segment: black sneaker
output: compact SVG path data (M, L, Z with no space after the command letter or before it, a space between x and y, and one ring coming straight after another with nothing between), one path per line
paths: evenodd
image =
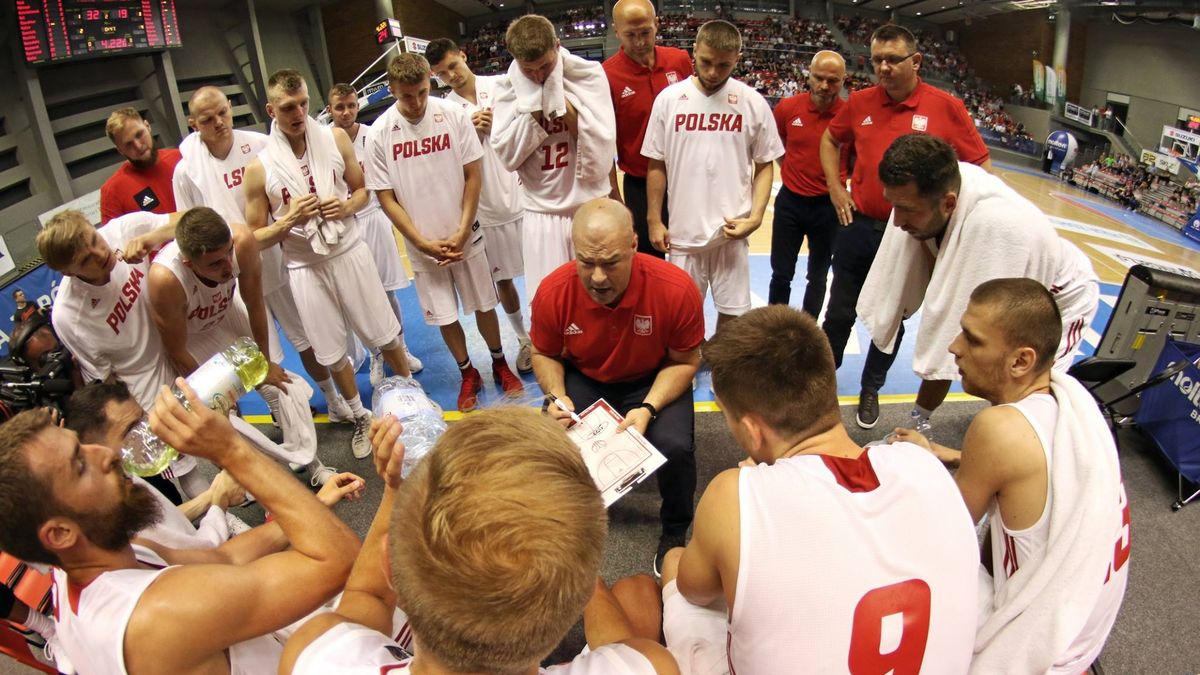
M858 426L864 429L871 429L876 425L879 415L879 407L878 392L870 389L862 389L860 393L856 419Z
M664 534L660 536L658 548L653 561L653 572L656 579L661 579L662 573L662 563L667 552L673 548L682 547L686 546L686 541L685 534L672 535Z

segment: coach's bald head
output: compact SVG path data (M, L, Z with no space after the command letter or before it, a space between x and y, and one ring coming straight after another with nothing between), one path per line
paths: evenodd
M600 304L614 306L619 303L628 286L637 245L637 238L633 228L632 214L623 204L608 198L597 198L582 205L575 214L572 226L572 237L576 253L576 268L582 284L590 297Z

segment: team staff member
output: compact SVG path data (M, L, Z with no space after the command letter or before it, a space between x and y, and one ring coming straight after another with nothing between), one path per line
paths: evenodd
M776 196L771 247L772 276L769 288L769 304L789 304L797 257L804 239L808 239L807 283L801 308L814 318L818 316L825 299L826 279L832 254L832 246L837 230L837 218L819 161L820 140L829 123L845 104L840 96L846 73L845 62L842 56L832 51L820 51L811 60L807 82L810 91L783 99L773 110L778 131L785 148L781 164L783 184ZM844 183L848 148L843 148L839 180Z
M117 150L126 160L100 188L101 225L122 214L140 211L168 214L176 211L172 180L175 168L182 156L177 149L159 149L151 132L151 126L134 107L120 108L109 115L105 129L106 134Z
M601 197L583 204L571 224L576 261L558 267L545 279L533 301L532 339L534 348L534 373L547 396L549 414L569 425L569 411L583 410L602 397L626 416L622 427L633 426L669 460L656 474L663 501L660 512L662 531L654 564L657 573L666 550L682 545L692 520L696 477L693 437L694 423L691 382L699 363L699 348L705 333L700 293L686 272L668 263L637 253L631 213L617 201Z
M646 180L649 161L640 153L655 96L668 86L687 79L693 74L691 59L686 50L655 45L658 22L653 4L647 0L619 0L613 7L613 27L622 47L603 63L616 116L618 166L624 174L622 185L625 202L633 213L635 231L638 237L638 251L664 259L665 254L651 246L647 223ZM668 206L664 200L661 220L668 225Z
M838 368L855 319L857 299L880 244L892 207L885 197L877 171L885 151L897 137L914 131L937 136L952 144L960 160L990 169L990 156L961 100L920 80L918 73L923 58L910 31L889 23L877 29L871 36L871 58L879 84L853 93L821 137L821 163L832 202L843 229L837 235L832 263L833 279L823 330L828 334ZM857 421L860 427L872 428L878 420L878 391L884 383L895 353L885 354L872 346L863 369ZM840 148L848 143L852 146L857 158L851 178L852 196L841 179ZM901 343L898 335L894 350Z

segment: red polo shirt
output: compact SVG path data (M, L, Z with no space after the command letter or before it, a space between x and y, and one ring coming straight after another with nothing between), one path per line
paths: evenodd
M659 369L669 350L684 352L697 348L703 340L705 328L701 297L690 275L674 265L645 254L635 254L629 285L617 307L603 306L589 297L578 277L574 261L562 265L543 280L532 303L531 339L538 352L559 357L573 365L589 378L605 383L634 381L652 374Z
M149 211L161 214L169 214L176 210L172 181L174 170L181 158L180 152L172 147L158 150L157 161L148 169L139 169L126 160L101 187L100 197L101 219L102 224L118 216L138 211Z
M895 139L912 132L925 132L939 137L953 146L960 161L980 165L989 158L989 152L961 101L950 94L918 80L917 88L902 102L894 102L882 87L877 85L850 94L848 102L831 122L828 128L833 138L842 144L852 143L857 156L851 182L851 190L855 206L864 215L879 220L887 220L892 208L883 195L883 188L878 176L878 167L885 152Z
M822 112L813 104L810 93L802 93L781 100L773 110L778 131L785 148L785 154L781 161L783 183L788 190L801 196L812 197L827 195L828 190L820 161L820 139L832 119L847 104L838 96L828 110ZM841 153L841 180L845 182L850 147L845 143Z
M655 66L653 70L648 69L627 56L623 48L602 63L609 83L611 96L616 114L617 130L618 166L625 173L638 177L645 177L648 172L648 160L640 154L653 102L658 93L671 84L684 80L693 74L691 58L686 51L671 47L655 46Z

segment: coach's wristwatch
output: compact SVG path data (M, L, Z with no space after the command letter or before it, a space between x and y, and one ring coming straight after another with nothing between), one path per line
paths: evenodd
M630 408L630 412L635 409L639 408L643 408L647 409L651 413L651 417L650 421L654 421L657 417L659 413L658 409L655 406L648 402L644 401Z

